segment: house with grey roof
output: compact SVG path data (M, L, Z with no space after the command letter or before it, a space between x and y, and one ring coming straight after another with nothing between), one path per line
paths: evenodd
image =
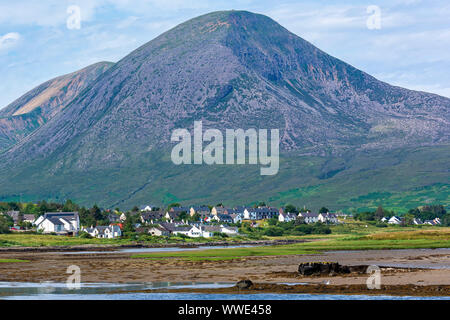
M161 210L157 210L159 211L149 211L141 212L141 219L142 223L148 223L152 224L155 222L163 220L165 217L165 212Z
M274 218L278 218L279 213L280 213L279 209L272 207L260 207L256 208L246 208L244 211L244 219L249 220L261 220Z
M233 223L233 217L232 219L231 215L225 214L218 214L213 216L213 219L219 222L226 223Z
M93 237L100 238L109 238L109 239L121 237L122 236L122 232L119 226L115 225L112 225L108 226L99 226L88 228L83 229L83 231L87 232L89 234Z
M202 219L210 215L210 211L209 207L205 206L192 206L189 212L191 217L195 215L195 214L199 214Z
M281 212L278 217L278 221L281 222L286 222L295 221L297 217L297 214L293 213L287 213Z
M73 234L77 234L80 229L80 223L79 216L78 212L49 212L51 213L46 213L38 218L34 223L38 231L45 233Z
M323 223L328 223L337 224L338 222L337 216L335 214L327 212L328 213L320 213L318 217L318 220Z
M319 220L319 214L315 213L308 212L304 213L299 213L299 217L303 218L305 223L309 224L318 222Z

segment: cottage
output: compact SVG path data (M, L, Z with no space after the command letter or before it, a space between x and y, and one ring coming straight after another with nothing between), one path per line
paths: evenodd
M222 206L216 206L211 209L211 213L212 215L225 214L228 209Z
M50 233L52 232L64 234L74 234L78 233L80 226L79 216L78 212L55 212L51 213L47 213L35 220L34 225L38 228L36 229L45 233Z
M401 224L402 220L400 217L396 216L392 216L388 221L389 224L394 224L398 225Z
M293 213L287 213L281 212L278 217L278 221L281 222L286 222L295 221L297 218L297 214Z
M233 214L229 214L233 221L233 223L241 223L243 219L243 213L231 213Z
M335 224L338 223L338 220L336 215L332 213L326 212L328 213L320 213L318 216L318 220L323 223L331 223Z
M221 233L224 233L230 235L234 235L238 234L238 228L236 227L232 227L223 225L219 226L221 227Z
M232 215L224 214L213 215L213 219L219 222L226 223L233 223L233 218L230 216Z
M210 215L210 211L209 207L205 206L192 206L190 209L189 213L191 217L195 215L195 214L199 214L201 219L202 219Z
M152 210L153 207L150 205L144 205L139 208L141 212L149 211L153 211Z
M265 219L278 218L279 213L279 209L271 207L259 207L257 208L246 208L244 211L244 219L249 220L261 220Z
M100 238L109 238L109 239L121 237L122 236L122 232L119 226L115 225L112 225L108 226L99 226L88 228L83 229L83 231L87 232L89 234L93 237Z
M156 226L154 227L150 227L147 232L153 236L168 236L170 235L170 231L169 231L164 228L160 226Z
M148 223L152 224L156 221L160 221L164 219L165 217L165 212L161 210L157 211L146 211L141 213L141 219L142 223Z
M309 224L316 223L319 221L319 214L315 213L307 212L305 213L301 213L300 212L299 217L303 218L305 223Z

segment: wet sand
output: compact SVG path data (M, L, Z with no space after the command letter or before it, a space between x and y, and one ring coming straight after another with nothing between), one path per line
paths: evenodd
M309 293L322 290L324 294L333 291L339 293L357 293L364 287L367 295L366 281L369 275L365 274L355 274L319 277L304 277L299 275L297 271L299 263L315 261L327 261L338 262L343 265L376 265L381 267L381 285L390 289L371 291L370 294L404 293L408 292L429 295L450 295L450 249L409 249L407 250L380 250L327 252L322 254L252 257L221 261L189 261L173 258L157 260L131 258L132 253L68 254L53 252L0 252L0 259L21 259L31 261L22 263L0 263L0 281L37 282L47 281L66 282L68 275L66 271L68 266L75 265L80 266L82 282L107 282L122 283L145 282L225 282L234 283L243 279L249 279L261 286L260 292L278 292L307 293L301 290L310 290ZM311 286L289 286L283 289L273 285L281 283L307 283Z

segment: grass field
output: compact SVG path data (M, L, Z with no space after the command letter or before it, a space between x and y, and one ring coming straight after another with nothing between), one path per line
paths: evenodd
M284 255L313 254L327 251L348 250L396 249L439 248L450 248L450 228L429 228L424 230L415 228L405 228L401 231L393 227L389 230L364 234L339 234L316 237L321 240L316 241L287 245L224 249L202 250L190 252L170 252L132 255L132 258L145 258L158 259L177 258L193 260L221 260L259 256Z
M28 260L12 259L0 259L0 263L18 263L31 262Z

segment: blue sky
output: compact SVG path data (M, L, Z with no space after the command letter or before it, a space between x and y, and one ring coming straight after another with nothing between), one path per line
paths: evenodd
M304 1L257 1L245 0L239 1L125 0L0 0L0 109L32 88L51 78L80 69L98 61L117 61L136 48L176 25L190 18L213 11L234 9L251 11L268 15L285 27L330 54L384 81L407 88L437 93L450 98L450 3L446 0L423 1L419 0L353 1L310 0ZM71 14L67 12L68 7L74 5L79 6L81 15L81 29L68 29L67 20ZM366 24L372 13L366 10L371 4L380 7L380 29L369 29Z

